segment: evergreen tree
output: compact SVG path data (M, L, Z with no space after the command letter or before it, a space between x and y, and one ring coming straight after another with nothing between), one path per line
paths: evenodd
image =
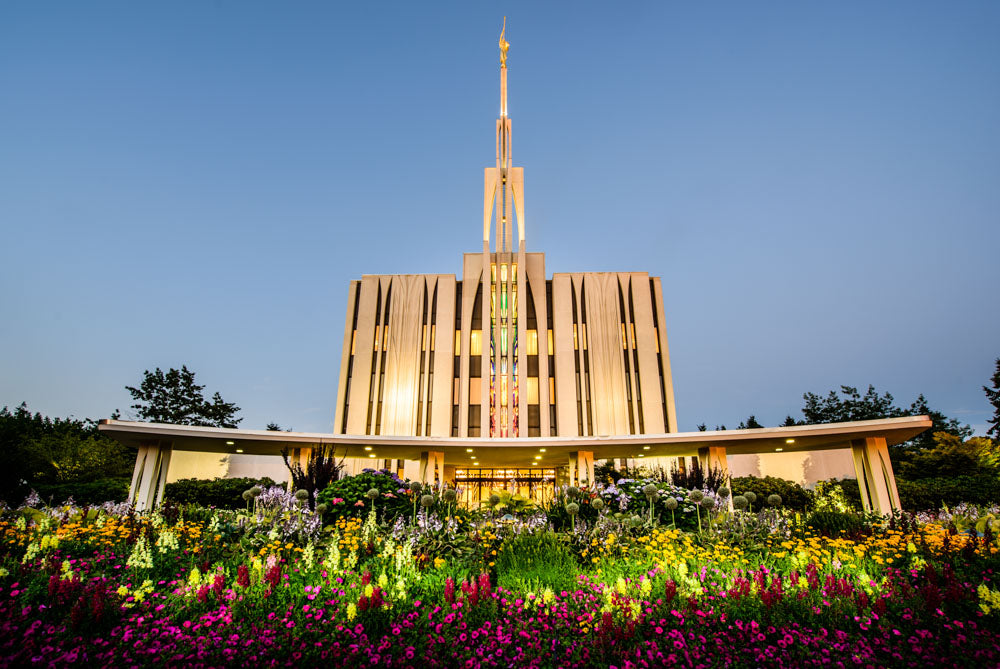
M1000 357L996 361L996 368L991 379L993 387L982 386L990 403L994 409L994 413L988 422L990 427L987 431L987 435L1000 443Z

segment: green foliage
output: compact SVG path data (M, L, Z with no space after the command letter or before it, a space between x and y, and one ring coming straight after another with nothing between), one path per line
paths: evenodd
M549 587L556 592L573 589L577 573L576 561L567 545L557 534L547 531L524 533L515 535L503 545L496 558L496 569L499 586L511 590L539 589Z
M164 494L166 499L178 504L197 504L203 506L224 509L244 509L248 504L242 496L244 491L256 485L263 488L277 485L272 479L266 477L261 479L243 478L218 478L211 480L189 478L166 484Z
M736 429L757 429L765 427L757 421L755 415L751 414L746 420L741 422Z
M806 526L818 534L834 537L843 535L854 536L861 533L867 529L867 525L862 516L856 513L828 510L812 512L806 521Z
M492 490L487 499L483 501L483 508L491 511L495 514L513 514L515 515L535 511L535 504L530 498L523 495L506 490ZM497 499L496 504L491 504L489 499L495 495Z
M370 489L377 489L381 496L374 502L376 510L384 520L390 521L401 514L408 516L413 512L413 500L405 482L393 473L384 470L378 471L366 469L362 473L342 478L327 485L319 494L317 502L326 504L328 510L324 517L327 522L340 517L365 516L373 504L366 495Z
M95 421L44 417L39 413L31 413L24 402L12 412L6 406L0 409L0 498L10 504L20 503L33 486L48 484L94 481L101 478L130 476L135 459L134 450L99 434Z
M962 502L986 505L1000 503L1000 480L994 475L986 474L946 477L928 477L913 481L897 478L896 483L902 507L910 511L920 511L939 508L943 505L956 505Z
M776 494L782 498L782 505L787 508L799 511L805 511L812 507L812 493L796 483L775 477L769 476L763 478L749 477L739 477L732 479L733 495L740 495L748 491L754 492L757 496L757 502L753 508L763 508L764 501L770 496Z
M194 383L194 373L183 366L180 370L171 367L165 374L159 367L152 372L146 370L140 387L125 386L136 403L130 406L141 420L162 423L235 428L242 419L235 417L241 407L224 401L217 391L210 402L205 399L202 392L205 386Z
M54 483L50 484L40 483L33 486L41 498L48 505L58 505L72 498L77 506L92 505L99 505L105 502L122 502L127 498L130 478L124 477L117 477L86 481L78 481L63 483Z
M974 437L964 440L959 436L944 431L933 433L934 448L919 451L898 466L897 476L913 481L932 477L994 475L1000 474L1000 448L989 439L981 437Z
M435 558L443 559L454 566L464 566L468 568L478 565L480 561L479 547L468 532L456 532L442 529L428 531L419 536L416 547L415 553L424 555L431 560Z
M843 512L850 511L861 512L860 490L856 479L830 480L817 482L813 490L814 510L819 511L838 511Z

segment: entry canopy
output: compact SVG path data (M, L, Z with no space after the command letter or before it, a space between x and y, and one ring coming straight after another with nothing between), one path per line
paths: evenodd
M591 451L595 460L617 458L694 456L703 448L723 448L728 455L813 451L850 448L854 440L883 437L889 446L910 440L933 425L928 415L884 419L770 428L614 436L505 438L471 437L466 438L371 435L351 435L235 429L102 419L99 425L100 432L130 446L170 445L174 450L253 455L279 455L283 449L323 446L333 447L336 455L351 458L366 458L419 460L428 451L443 452L446 464L467 465L471 448L483 466L553 467L566 464L568 454L579 451Z

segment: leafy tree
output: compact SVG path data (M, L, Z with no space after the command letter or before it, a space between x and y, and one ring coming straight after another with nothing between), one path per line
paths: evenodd
M805 424L801 421L796 421L791 415L787 415L784 421L780 426L786 427L790 427Z
M805 405L802 409L806 424L868 420L914 415L928 415L932 421L932 427L906 443L889 447L890 455L894 464L900 467L900 471L914 471L905 467L916 454L936 447L935 436L936 432L944 432L955 436L960 440L971 436L973 429L930 408L922 394L906 409L896 406L893 396L889 392L879 395L873 386L869 385L867 392L862 396L856 387L841 386L840 395L831 390L825 397L808 392L804 394Z
M857 388L842 385L840 391L842 398L834 391L830 391L825 397L808 392L802 396L806 403L802 410L805 417L805 424L857 421L903 416L903 411L894 405L894 399L888 392L880 396L871 384L865 396L861 396Z
M266 426L266 430L269 431L281 431L282 429L279 424L278 424L274 422L269 422Z
M94 421L43 417L39 412L32 414L23 402L13 412L6 406L0 409L0 498L12 504L19 503L33 486L91 482L104 477L128 477L134 464L134 451L114 440L100 434Z
M193 373L184 366L179 370L172 368L165 373L159 368L152 372L145 370L143 380L139 387L125 386L136 402L132 406L140 419L152 422L235 428L242 419L235 417L241 407L224 401L217 391L212 397L211 402L206 401L202 393L204 386L195 383Z
M932 435L935 446L930 449L922 449L913 454L908 461L901 464L899 473L901 477L910 480L933 478L986 475L991 474L995 477L1000 473L1000 450L994 442L984 437L976 437L966 438L939 430Z
M996 359L996 368L992 377L991 376L992 387L982 386L990 403L994 409L993 417L989 419L990 428L987 431L987 435L1000 442L1000 358Z

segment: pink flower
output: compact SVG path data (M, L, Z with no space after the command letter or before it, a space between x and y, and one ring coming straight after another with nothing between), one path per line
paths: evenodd
M353 505L357 507L362 507L364 506L364 502L361 500L359 500Z
M335 498L332 500L332 504L339 504L344 503L344 499L342 498Z

